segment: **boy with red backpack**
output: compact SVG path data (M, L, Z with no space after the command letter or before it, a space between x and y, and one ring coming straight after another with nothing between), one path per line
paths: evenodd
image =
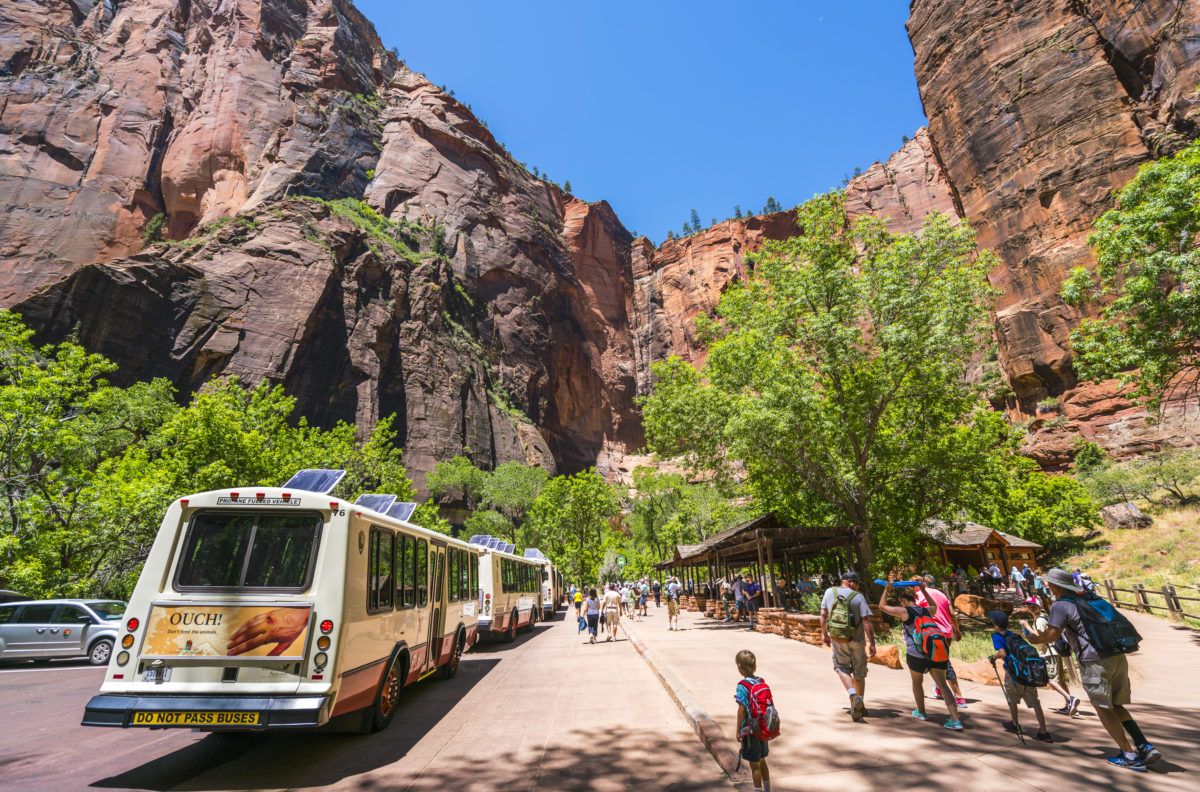
M735 699L738 705L737 720L738 737L741 746L739 757L749 763L755 790L770 791L770 778L767 760L769 749L768 742L779 734L780 726L770 689L762 678L756 676L756 657L750 650L741 650L735 657L735 662L742 677L735 690Z
M890 605L887 601L893 589L895 574L889 574L879 605L879 611L902 620L906 647L906 663L909 668L916 707L911 716L922 721L927 719L923 684L924 674L929 673L941 690L949 690L946 677L950 640L942 631L934 617L939 607L938 603L929 596L922 580L915 586L905 584L895 590L899 605ZM953 697L947 695L944 699L950 718L942 725L948 729L962 732L963 726ZM918 588L930 604L926 607L916 606L916 593Z

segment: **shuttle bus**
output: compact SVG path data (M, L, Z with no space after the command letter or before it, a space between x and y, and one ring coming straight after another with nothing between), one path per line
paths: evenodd
M356 504L328 495L340 478L337 471L303 471L281 488L222 489L181 498L169 507L129 603L101 690L85 707L83 725L119 727L183 727L209 730L286 729L321 726L334 718L365 732L383 729L392 721L402 688L432 674L449 679L477 637L479 548L410 523L413 504L397 504L395 496L363 496Z
M478 625L480 635L498 638L504 641L513 641L519 629L529 631L541 616L541 562L516 555L514 546L492 537L484 536L472 536L471 543L482 551L479 557L479 583L482 597Z
M525 557L538 561L541 565L541 580L542 618L548 620L553 619L558 607L562 604L564 588L562 575L549 559L536 548L530 548L524 552Z

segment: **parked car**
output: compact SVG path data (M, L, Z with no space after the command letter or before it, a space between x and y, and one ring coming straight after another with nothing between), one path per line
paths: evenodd
M16 591L0 589L0 603L4 603L29 600L29 597Z
M44 660L86 656L92 665L106 665L112 654L126 606L123 601L105 600L58 599L52 600L29 601L0 604L0 660Z

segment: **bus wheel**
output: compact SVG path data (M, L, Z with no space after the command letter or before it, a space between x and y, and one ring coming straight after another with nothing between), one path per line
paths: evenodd
M403 658L398 653L393 659L388 668L379 687L373 707L373 716L370 730L376 732L383 730L389 725L397 708L404 677Z
M507 643L514 641L517 635L518 623L518 614L515 609L510 616L510 622L508 628L505 633L503 640Z
M448 662L438 669L437 676L440 680L447 680L453 677L457 672L464 649L465 639L465 635L460 632L456 639L452 654Z

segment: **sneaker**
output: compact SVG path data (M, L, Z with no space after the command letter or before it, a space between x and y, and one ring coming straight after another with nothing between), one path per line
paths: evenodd
M963 731L964 729L963 723L959 720L947 720L943 725L944 728L957 731Z
M1149 766L1161 760L1162 754L1151 744L1147 743L1137 747L1137 757L1144 765Z
M1138 758L1129 759L1123 753L1119 753L1114 756L1108 757L1106 762L1115 767L1119 767L1142 773L1146 772L1146 765Z
M960 709L966 709L968 706L967 702L964 698L956 697L955 700L956 707Z
M1070 703L1059 708L1053 708L1051 711L1057 714L1068 716L1070 715Z
M919 710L914 709L911 714L912 717L918 720L924 721L927 720L927 715Z
M862 696L856 695L852 698L851 707L851 717L854 722L862 722L866 712L865 705Z
M1079 698L1071 695L1068 706L1069 715L1073 717L1077 714L1081 703Z
M939 688L935 687L933 694L933 698L937 700L942 700L942 693Z
M1054 741L1051 735L1048 731L1039 731L1036 735L1036 739L1043 742L1049 743L1053 743Z
M1003 729L1008 732L1014 734L1022 734L1023 731L1021 727L1011 721L1007 721L1002 724Z

